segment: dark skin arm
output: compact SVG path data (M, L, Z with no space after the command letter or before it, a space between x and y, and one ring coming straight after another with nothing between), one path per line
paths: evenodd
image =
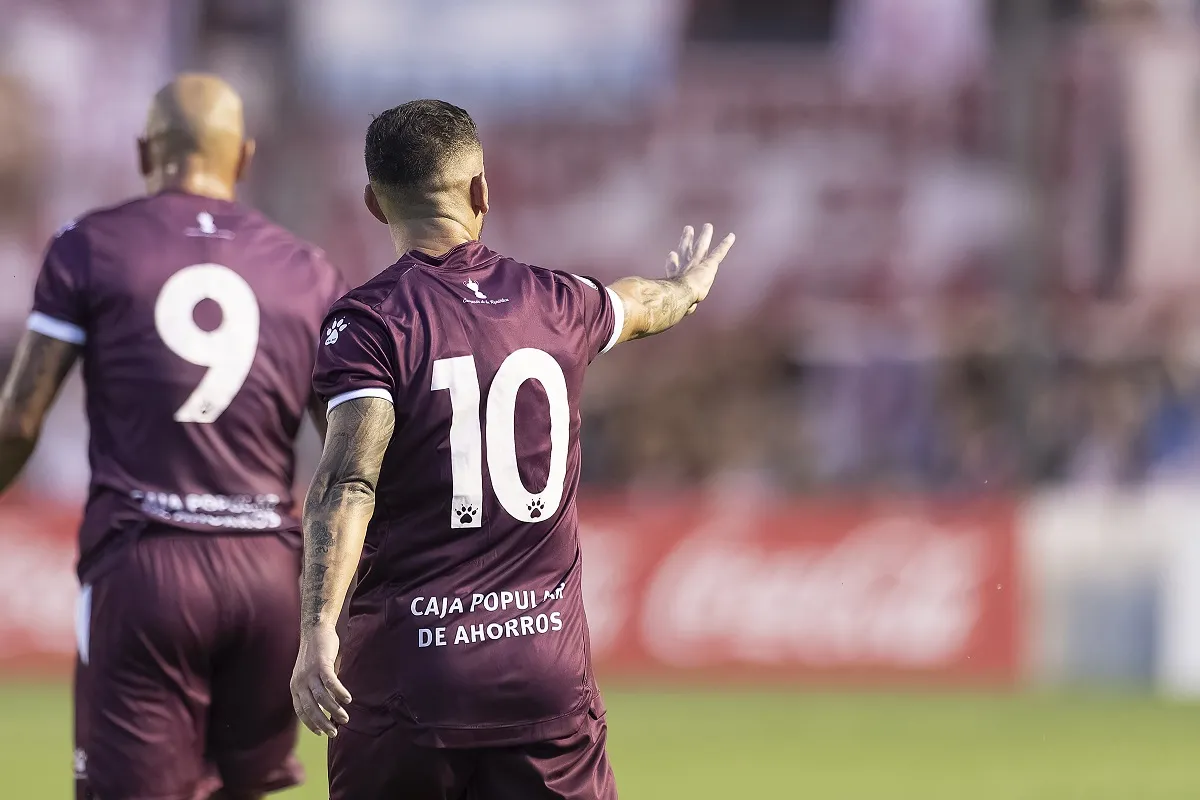
M294 708L301 721L317 735L337 736L337 726L349 720L345 707L351 697L335 675L340 642L335 629L359 561L367 528L375 507L375 490L382 461L395 426L393 404L377 398L361 398L340 404L330 412L324 451L306 499L304 513L304 562L301 587L301 645L291 684Z
M18 344L14 359L0 394L0 493L6 492L20 473L34 450L46 416L70 370L81 352L82 347L26 330Z

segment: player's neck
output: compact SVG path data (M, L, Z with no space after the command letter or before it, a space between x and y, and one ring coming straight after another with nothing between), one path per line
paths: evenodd
M178 192L217 200L232 201L236 199L236 189L231 183L224 179L207 172L182 171L167 175L161 171L147 179L147 189L149 194L157 194L163 192Z
M389 225L394 246L398 255L415 250L434 256L440 256L462 244L477 240L476 236L464 223L449 217L425 218Z

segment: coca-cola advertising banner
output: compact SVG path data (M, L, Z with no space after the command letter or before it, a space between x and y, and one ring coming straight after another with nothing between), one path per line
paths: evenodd
M581 508L585 596L598 670L604 678L688 679L715 682L862 680L866 681L1005 682L1015 679L1018 665L1018 602L1013 505L1005 503L771 501L745 496L737 498L639 498L631 502L589 501ZM56 512L37 502L6 501L0 508L0 673L69 668L75 643L74 517Z
M717 680L917 680L1001 683L1015 680L1018 668L1018 596L1013 505L1004 502L961 505L809 501L776 503L741 501L643 505L638 509L588 503L582 511L586 603L598 667L602 675Z

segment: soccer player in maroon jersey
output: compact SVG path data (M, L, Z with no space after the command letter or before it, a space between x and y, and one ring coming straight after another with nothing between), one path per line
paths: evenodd
M286 685L298 648L300 541L298 510L293 508L294 440L312 398L311 377L322 317L342 291L341 278L319 251L234 200L236 182L250 160L254 146L244 138L241 100L228 85L210 75L182 75L156 95L139 148L148 194L123 205L91 213L60 231L50 246L36 286L32 315L0 398L0 491L13 481L32 451L45 415L71 365L82 356L90 434L91 487L80 532L79 578L82 584L75 691L75 759L78 797L104 800L252 798L296 783L301 775L292 754L297 731ZM324 405L315 416L323 430Z
M372 122L366 135L367 208L389 227L400 260L335 304L326 319L313 379L328 412L329 435L305 508L301 646L291 685L297 713L310 730L330 736L330 795L333 800L535 799L610 800L617 794L605 750L605 710L595 681L582 599L576 494L580 475L579 406L585 369L594 358L621 342L667 330L705 299L733 235L709 251L713 227L686 231L662 281L627 277L606 288L587 278L523 264L489 250L478 241L489 205L482 150L469 114L445 102L422 100L386 111ZM333 627L356 568L358 577L339 680L339 638Z

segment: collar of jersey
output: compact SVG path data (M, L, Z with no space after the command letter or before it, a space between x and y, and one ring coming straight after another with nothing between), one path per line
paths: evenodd
M402 260L411 260L422 266L436 269L454 271L471 271L487 264L499 258L497 254L493 253L478 241L468 241L455 246L441 255L435 256L416 250L411 250L405 253Z

